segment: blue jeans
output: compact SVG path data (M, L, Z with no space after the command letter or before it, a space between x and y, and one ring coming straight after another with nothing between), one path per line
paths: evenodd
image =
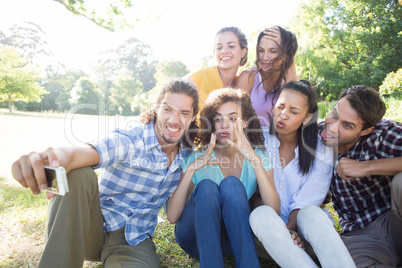
M175 227L175 236L177 242L183 250L192 257L200 259L200 267L224 267L224 263L223 258L230 254L234 255L236 262L236 267L260 267L255 245L249 222L249 216L250 212L247 197L244 186L239 179L233 176L229 176L218 185L213 181L206 179L197 184L192 194L185 207L181 217Z

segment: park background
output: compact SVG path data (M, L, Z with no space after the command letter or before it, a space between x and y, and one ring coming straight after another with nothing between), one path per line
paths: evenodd
M212 53L215 33L223 26L237 26L247 35L249 44L249 61L245 68L252 65L255 59L255 44L258 33L267 26L281 25L297 35L299 46L296 61L298 77L310 80L320 101L320 115L322 119L332 107L341 91L353 85L365 84L378 90L388 107L386 118L402 121L402 1L392 0L296 0L274 1L194 1L174 0L170 1L66 0L17 0L0 2L0 259L0 267L36 267L43 247L47 201L43 194L35 196L12 180L10 166L19 155L51 146L72 144L79 147L82 142L97 140L115 127L125 127L134 120L141 110L149 108L160 87L171 78L184 76L202 67L214 64ZM198 267L197 261L191 259L175 244L172 230L173 225L162 221L157 228L155 237L163 267ZM102 267L99 263L85 262L86 267ZM233 267L234 259L227 258L226 267ZM275 267L274 263L263 263L263 267ZM162 220L166 216L161 212Z

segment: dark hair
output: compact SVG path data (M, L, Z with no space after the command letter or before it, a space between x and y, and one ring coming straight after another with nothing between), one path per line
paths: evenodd
M272 101L272 106L274 106L274 100L276 96L280 94L280 90L282 85L282 82L284 79L286 84L285 72L292 66L298 47L297 38L293 33L279 26L273 26L279 28L281 36L280 55L273 61L274 63L282 59L282 63L279 69L267 71L271 74L266 79L276 79L276 81L272 81L273 87L272 91L267 93L265 97L267 99L269 94L273 94ZM261 39L266 35L263 30L259 35L257 40L256 49L257 52L256 55L255 65L258 66L259 58L258 49ZM263 82L261 80L261 85Z
M306 125L302 124L297 131L297 135L299 151L299 170L304 174L302 175L308 174L314 162L315 158L315 154L317 146L318 136L317 122L318 118L318 109L316 96L310 84L307 80L302 80L298 81L292 81L286 84L282 87L282 91L286 90L290 90L298 92L306 96L307 97L308 113L314 114L310 120ZM271 119L270 132L271 135L275 135L276 133L273 123Z
M341 92L340 99L346 97L352 107L357 113L358 115L364 122L362 130L364 130L373 126L380 122L384 115L386 111L386 107L384 102L376 90L370 87L363 85L357 85L350 88Z
M244 33L242 33L240 29L232 26L233 27L226 27L222 28L217 32L215 37L222 33L227 32L231 32L235 34L238 39L241 49L242 49L246 48L246 52L245 54L241 59L240 66L242 66L246 64L247 63L248 51L248 42L246 37Z
M200 149L207 147L210 142L211 133L215 133L215 126L213 120L220 106L228 102L234 102L240 106L242 119L246 122L246 126L244 129L245 135L253 148L260 148L261 150L265 150L264 143L264 138L260 123L251 103L249 95L240 89L226 88L214 90L210 93L200 114L200 119L199 144Z
M172 79L167 83L163 86L159 94L155 105L153 109L149 111L140 114L140 121L144 124L148 124L156 121L157 117L157 110L161 104L165 97L167 93L184 94L192 98L193 102L192 106L193 108L193 116L196 116L198 114L199 106L199 97L197 87L191 82L187 80L183 79ZM194 142L197 136L198 126L197 122L195 119L190 125L188 130L185 134L182 139L183 144L188 148L192 148Z

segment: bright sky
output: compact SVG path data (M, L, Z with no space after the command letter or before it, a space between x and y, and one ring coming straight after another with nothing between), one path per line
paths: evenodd
M133 0L135 10L141 10L141 15L151 10L151 16L160 15L159 20L150 18L146 24L130 32L112 33L98 27L84 18L78 16L74 16L61 5L51 0L1 0L0 5L0 31L6 32L10 25L23 21L30 21L39 25L47 34L47 40L55 56L61 61L71 66L86 69L99 51L116 47L126 39L134 37L150 45L159 61L168 60L182 60L190 69L200 63L200 58L212 55L214 36L219 29L226 26L237 26L248 36L252 33L274 24L284 26L288 25L298 5L307 0L262 0L238 1L200 0L196 1L186 0ZM255 43L248 46L253 47Z

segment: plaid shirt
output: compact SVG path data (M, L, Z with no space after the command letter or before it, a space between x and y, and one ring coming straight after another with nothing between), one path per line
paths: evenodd
M391 186L392 176L370 176L358 178L349 181L341 179L334 168L334 176L331 185L332 199L334 208L339 216L339 222L344 233L364 228L368 225L383 213L391 208L391 194L390 190ZM382 120L369 135L361 139L355 146L338 156L335 166L335 169L341 157L345 157L359 161L364 161L396 157L402 156L402 125L397 122L386 120Z
M114 231L125 226L125 234L127 242L132 245L136 245L147 238L153 236L157 223L157 215L166 200L178 185L181 173L181 164L183 160L191 151L180 145L179 152L168 168L168 156L162 152L154 131L154 123L139 125L126 129L116 129L107 137L98 143L92 144L99 153L100 161L96 168L104 168L100 175L99 186L101 207L104 220L105 232Z

